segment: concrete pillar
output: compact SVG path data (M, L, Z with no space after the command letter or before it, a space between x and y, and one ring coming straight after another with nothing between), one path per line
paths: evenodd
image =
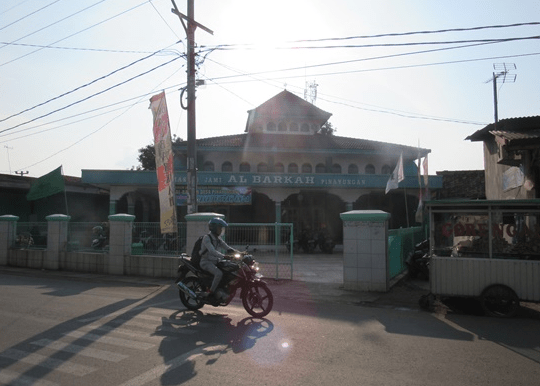
M216 217L224 219L224 215L216 213L206 213L197 213L189 214L185 216L186 222L186 253L190 256L194 245L196 241L199 237L204 235L209 232L208 223L211 219Z
M17 222L20 218L18 216L8 215L0 216L0 266L5 266L8 264L9 250L15 241L16 235Z
M352 290L388 292L389 288L389 268L387 255L388 233L388 221L391 214L378 210L356 210L339 214L343 222L343 241L344 245L343 260L344 288Z
M117 200L111 199L110 198L109 207L109 214L112 215L116 214L116 210Z
M68 232L68 227L71 217L63 214L54 214L46 217L48 224L47 245L47 249L45 253L45 258L43 264L43 269L56 270L60 269L60 262L61 254L65 254L67 250Z
M108 217L110 226L109 237L109 252L106 267L107 274L124 275L124 269L125 259L131 255L132 235L133 222L135 219L135 215L123 214L115 214Z

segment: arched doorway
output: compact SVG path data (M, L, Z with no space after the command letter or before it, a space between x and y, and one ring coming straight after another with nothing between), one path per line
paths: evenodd
M301 191L300 193L290 195L282 204L282 222L294 224L295 238L304 231L315 233L315 234L324 229L333 238L336 243L342 243L343 235L342 221L339 214L344 212L346 207L344 202L338 196L322 191Z

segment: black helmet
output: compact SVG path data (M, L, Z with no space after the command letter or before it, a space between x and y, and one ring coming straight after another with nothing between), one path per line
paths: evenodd
M221 232L221 228L226 227L229 225L221 218L216 217L216 218L211 219L208 224L209 224L209 229L214 235L219 236Z

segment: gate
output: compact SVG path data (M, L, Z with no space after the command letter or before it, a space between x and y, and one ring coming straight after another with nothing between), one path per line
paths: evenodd
M229 223L224 239L230 246L242 251L248 247L248 251L253 253L255 259L259 264L261 274L266 277L271 277L275 279L293 279L293 251L290 247L293 243L293 223Z

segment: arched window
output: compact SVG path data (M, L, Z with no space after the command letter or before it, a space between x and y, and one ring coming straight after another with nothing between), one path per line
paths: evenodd
M227 161L223 163L221 169L222 172L231 172L233 171L233 167L231 162Z
M365 170L365 174L375 174L375 168L372 164L368 164L367 166L366 164Z
M382 174L386 174L388 175L392 173L392 170L390 166L385 164L382 168L381 172Z
M299 128L298 123L294 122L291 123L289 128L290 132L298 132L299 130Z
M278 126L278 131L282 132L286 132L287 130L287 124L284 122L280 122Z
M324 164L320 163L316 165L315 169L315 173L324 173L326 172L326 168Z
M341 165L336 163L332 165L332 173L335 174L341 174Z
M203 165L203 171L209 171L213 172L214 170L214 163L210 161L205 161Z
M276 163L274 166L274 172L279 173L283 173L284 171L284 165L281 163Z
M350 164L348 167L348 174L358 174L359 172L358 166L355 164Z
M307 123L303 123L301 127L301 132L309 132L310 130L309 125Z
M267 125L267 131L271 132L275 132L276 130L276 124L273 122L269 122Z
M308 163L304 163L302 166L302 173L311 173L312 171L312 165Z
M250 164L246 162L242 162L239 166L239 171L242 172L250 172Z
M268 172L268 165L266 163L262 162L257 165L257 172L263 173Z
M288 173L298 173L298 165L296 163L292 163L288 165Z

